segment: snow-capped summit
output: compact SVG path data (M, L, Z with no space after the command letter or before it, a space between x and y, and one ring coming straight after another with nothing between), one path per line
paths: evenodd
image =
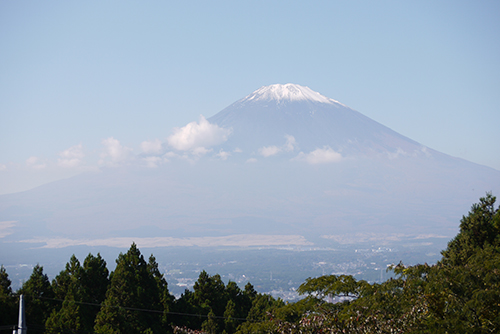
M278 102L287 101L302 101L306 100L311 101L330 104L339 102L324 96L319 93L314 91L307 87L289 83L287 84L276 84L268 86L263 86L241 100L241 102L250 101L269 101L273 100Z

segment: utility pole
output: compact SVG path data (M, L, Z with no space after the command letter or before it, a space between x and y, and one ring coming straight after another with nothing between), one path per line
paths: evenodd
M20 295L19 306L19 316L17 328L13 332L13 334L27 334L26 320L25 317L25 306L24 299L23 295Z

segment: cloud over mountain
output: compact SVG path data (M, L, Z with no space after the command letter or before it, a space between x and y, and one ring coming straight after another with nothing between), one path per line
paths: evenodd
M127 161L132 158L132 149L124 146L120 144L119 140L112 137L103 140L102 143L104 147L102 154L101 152L101 157L100 164L109 164L114 165L126 162Z
M59 155L60 157L57 162L59 166L72 168L73 167L77 167L81 164L83 159L86 156L84 155L82 143L71 147L66 150L62 151Z
M226 141L232 130L220 127L216 124L212 124L202 116L200 116L199 122L192 122L183 127L174 129L174 133L167 138L167 143L173 148L180 151L187 151L191 150L198 154L201 154L206 151L204 149L220 144Z
M34 156L32 156L26 160L26 166L29 168L38 169L42 169L46 167L48 165L44 162L41 162L39 158Z
M325 147L317 149L309 153L305 153L301 152L299 154L295 159L300 161L302 160L308 163L312 164L316 164L329 163L338 162L342 160L342 155L338 152L335 151L326 145Z
M273 145L269 146L265 146L258 149L259 154L263 156L264 157L268 157L273 156L281 152L291 152L295 149L296 143L295 139L293 136L289 135L285 135L286 143L282 146L278 146L280 147Z

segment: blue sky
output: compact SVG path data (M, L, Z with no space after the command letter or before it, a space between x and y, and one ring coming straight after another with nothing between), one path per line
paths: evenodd
M230 104L264 85L294 83L305 86L341 102L404 135L436 150L500 170L500 8L499 1L314 1L185 1L181 2L149 1L94 1L80 2L58 1L2 1L0 9L0 194L18 191L99 166L106 140L113 138L132 152L139 153L142 142L165 141L174 129L199 119L200 115L210 117ZM85 157L85 164L59 163Z

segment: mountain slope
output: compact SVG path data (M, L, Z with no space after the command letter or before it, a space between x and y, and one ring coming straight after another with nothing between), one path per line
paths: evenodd
M154 170L137 164L104 168L98 173L91 173L56 182L22 193L0 196L0 222L7 222L3 242L43 245L112 245L148 237L147 242L161 245L206 244L227 245L228 239L237 236L248 241L240 245L267 245L270 241L262 236L274 235L272 244L303 245L328 240L331 235L364 233L420 235L425 234L454 236L458 228L457 222L470 205L487 192L500 193L500 172L437 152L401 135L353 110L306 87L288 84L263 87L211 117L208 121L231 131L224 143L212 147L214 154L190 159L186 153L167 152L168 161ZM215 159L215 153L221 150L232 154L225 160Z
M223 147L228 150L233 150L237 148L248 151L255 151L264 146L275 145L284 145L287 136L293 136L298 149L305 151L311 151L319 147L328 146L346 156L365 154L387 154L404 151L409 153L420 152L424 147L416 142L405 137L336 101L325 97L305 87L291 84L262 87L244 98L234 103L207 120L225 128L230 128L234 131Z

